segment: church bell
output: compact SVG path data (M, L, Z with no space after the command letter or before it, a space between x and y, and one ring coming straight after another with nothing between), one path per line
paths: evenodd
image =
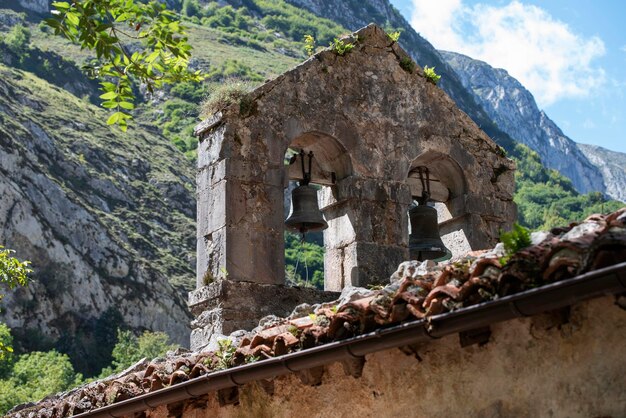
M291 210L289 215L285 222L286 227L290 229L301 233L321 231L327 228L328 226L319 207L317 197L317 190L309 185L311 178L311 168L313 153L309 151L308 155L309 159L308 172L305 171L304 161L305 157L304 150L300 154L301 159L303 178L298 187L293 190L291 198Z
M409 237L409 251L410 259L419 261L449 259L452 253L445 246L441 239L438 225L437 210L433 207L426 205L430 199L430 182L429 171L427 167L418 167L419 178L422 184L422 196L416 199L418 204L409 210L409 215L411 227L411 233Z
M409 249L410 259L420 261L441 259L451 254L442 241L440 237L437 218L437 212L435 208L425 205L419 205L410 209L409 213L411 228L411 233L409 237Z

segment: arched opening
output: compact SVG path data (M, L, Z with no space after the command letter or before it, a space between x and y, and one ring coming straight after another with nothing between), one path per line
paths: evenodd
M326 207L335 203L333 198L334 194L333 189L337 182L352 174L352 166L350 158L345 149L335 138L320 132L308 132L293 139L285 152L284 215L287 219L291 210L291 197L293 191L303 179L302 162L308 172L308 153L312 153L310 176L310 185L317 190L317 200L319 209L323 212ZM325 289L325 261L326 249L333 240L338 223L344 224L350 220L328 219L328 213L327 220L330 230L314 232L307 232L305 242L297 232L285 230L283 235L285 240L285 281L288 285L297 286L308 286L320 289ZM301 151L306 154L303 161Z
M466 232L460 226L460 221L466 214L464 199L466 192L466 183L463 171L457 162L449 156L435 151L427 151L418 157L411 163L407 179L413 199L418 199L422 196L423 188L419 173L419 167L426 167L429 173L430 187L430 198L428 204L437 210L437 220L442 242L451 252L453 256L464 254L471 249ZM411 233L409 221L409 234Z

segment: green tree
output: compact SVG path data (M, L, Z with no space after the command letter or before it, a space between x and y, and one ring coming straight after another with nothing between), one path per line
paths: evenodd
M16 24L11 30L4 39L4 43L8 46L9 49L18 54L23 53L28 49L30 42L31 38L31 34L28 28L21 24Z
M117 336L117 342L112 353L113 361L111 366L102 370L100 377L106 377L112 374L117 373L127 368L144 357L150 360L164 355L169 351L176 349L177 345L169 343L169 339L168 335L162 332L155 332L145 331L138 337L134 335L131 331L118 329Z
M200 14L200 10L199 5L197 0L184 0L183 2L182 9L183 13L188 17L197 16Z
M9 327L4 323L0 323L0 347L4 347L4 349L0 349L0 379L7 375L12 365L14 357L12 348L13 338L10 331Z
M85 67L90 75L101 80L103 106L114 111L107 120L107 124L116 124L125 132L134 106L135 96L132 89L132 82L144 83L150 92L166 84L188 81L200 81L203 77L200 71L190 71L188 67L191 47L188 43L184 28L177 19L175 13L166 9L166 5L153 0L148 2L135 2L131 0L84 0L69 2L61 1L52 3L54 17L44 20L58 34L96 53L97 64Z
M10 255L15 252L0 245L0 284L12 289L19 285L23 286L27 284L28 274L33 271L28 267L31 262L25 261L20 261ZM11 343L12 339L9 332L7 337L8 328L4 329L7 325L0 323L0 363L7 358L13 351ZM0 302L4 296L2 288L0 288Z
M46 352L33 352L22 355L13 365L7 380L0 380L0 413L6 413L9 409L17 404L32 401L37 401L50 394L67 390L76 386L82 382L82 374L75 373L68 356L54 351Z
M286 231L284 235L285 243L285 272L287 281L290 285L305 286L311 286L322 290L324 286L324 247L315 242L302 242L300 236ZM308 241L313 241L309 237ZM308 234L311 236L315 234Z
M0 246L0 283L6 285L10 289L12 289L19 285L23 286L27 284L28 276L27 275L33 271L28 267L31 262L27 261L20 262L18 259L11 256L15 251L8 249L1 245ZM0 302L4 296L0 291Z

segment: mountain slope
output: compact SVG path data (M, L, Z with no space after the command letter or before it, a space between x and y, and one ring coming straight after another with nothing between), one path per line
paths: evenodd
M593 164L599 169L602 174L604 181L607 186L606 193L616 199L626 202L626 154L609 150L598 146L578 143L577 146L589 160Z
M0 242L19 251L18 257L32 261L35 273L28 287L9 293L4 300L0 320L12 328L22 348L31 350L55 347L70 354L80 370L89 373L97 372L108 358L117 326L165 331L177 342L187 344L189 316L182 290L193 286L195 219L195 201L193 195L193 170L165 137L138 127L127 137L105 126L105 112L28 73L0 65L0 238Z
M604 180L600 172L577 147L575 142L563 134L559 127L542 111L537 106L532 94L504 70L494 68L485 63L454 52L440 51L441 55L456 71L465 87L475 95L476 99L500 128L514 138L538 152L544 164L571 179L576 189L582 193L605 190ZM616 199L620 196L610 195ZM626 198L625 194L621 199Z

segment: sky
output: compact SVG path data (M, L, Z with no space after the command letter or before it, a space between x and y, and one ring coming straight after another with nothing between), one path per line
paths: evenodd
M626 0L541 0L391 0L393 4L420 34L438 49L458 52L486 62L494 67L505 69L532 93L539 107L572 139L577 142L599 145L605 148L626 153Z

